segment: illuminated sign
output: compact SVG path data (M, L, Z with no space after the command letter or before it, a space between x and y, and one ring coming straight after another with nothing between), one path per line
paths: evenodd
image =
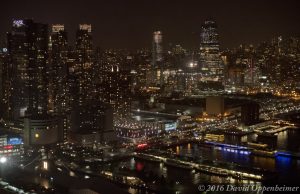
M14 20L13 22L13 26L16 27L20 27L24 25L24 24L23 20Z
M7 143L9 145L18 145L23 143L21 138L15 137L11 138L8 138Z
M165 130L167 131L176 130L176 126L177 127L175 122L173 123L169 123L165 124Z

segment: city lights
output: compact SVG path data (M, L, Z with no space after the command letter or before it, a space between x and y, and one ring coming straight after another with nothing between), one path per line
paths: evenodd
M43 161L43 168L44 170L48 170L48 162L47 161Z
M0 163L4 164L5 163L7 162L7 158L3 156L1 157L0 158Z
M233 0L221 1L196 0L172 2L146 0L106 3L99 1L40 1L21 3L3 0L1 13L0 46L0 193L100 193L107 194L168 193L185 194L233 191L238 188L246 194L255 193L254 188L267 190L289 186L299 193L300 177L300 47L299 3L295 0L287 1L281 0L268 2L257 0L237 2Z

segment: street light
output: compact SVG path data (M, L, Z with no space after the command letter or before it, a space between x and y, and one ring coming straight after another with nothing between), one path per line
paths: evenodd
M0 158L0 163L4 164L5 163L7 162L7 158L3 156Z

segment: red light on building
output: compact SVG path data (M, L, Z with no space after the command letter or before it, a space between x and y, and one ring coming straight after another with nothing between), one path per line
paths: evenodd
M8 146L4 146L4 149L13 149L13 146L11 145L6 145Z
M141 144L139 144L138 143L137 148L141 149L146 147L148 145L145 143Z

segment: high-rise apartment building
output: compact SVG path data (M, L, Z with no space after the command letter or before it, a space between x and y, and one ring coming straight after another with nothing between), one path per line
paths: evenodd
M60 114L68 110L69 110L68 103L68 96L67 82L68 68L67 64L68 60L68 44L67 33L64 28L64 25L60 24L55 24L51 26L51 30L49 46L49 55L50 53L49 62L51 68L50 75L51 78L49 86L50 90L50 100L49 98L50 105L50 109L56 113Z
M85 101L92 98L93 84L93 55L92 32L92 28L90 24L80 24L76 34L76 46L75 51L76 55L75 62L75 74L77 75L79 83L79 105L84 105Z
M2 48L0 51L0 105L2 108L0 111L0 118L8 119L9 117L9 108L11 105L11 89L10 91L11 85L11 81L12 77L11 72L11 65L9 55L7 51L7 48Z
M12 119L18 119L26 115L41 114L46 114L48 109L48 72L49 70L47 65L48 53L48 25L39 23L36 23L32 20L26 19L28 20L14 20L13 23L12 32L8 34L8 51L11 58L12 70L12 76L13 74L11 92L12 104L10 108L12 112Z
M206 73L207 77L213 79L211 80L221 81L223 76L223 67L222 67L220 58L219 53L219 34L218 34L216 22L212 20L209 20L205 21L201 28L200 41L200 65L203 71Z
M131 76L130 71L119 69L119 67L117 66L111 66L110 70L106 72L106 79L103 83L104 91L103 90L102 100L107 103L110 104L116 117L125 117L129 115L130 114L131 98Z

